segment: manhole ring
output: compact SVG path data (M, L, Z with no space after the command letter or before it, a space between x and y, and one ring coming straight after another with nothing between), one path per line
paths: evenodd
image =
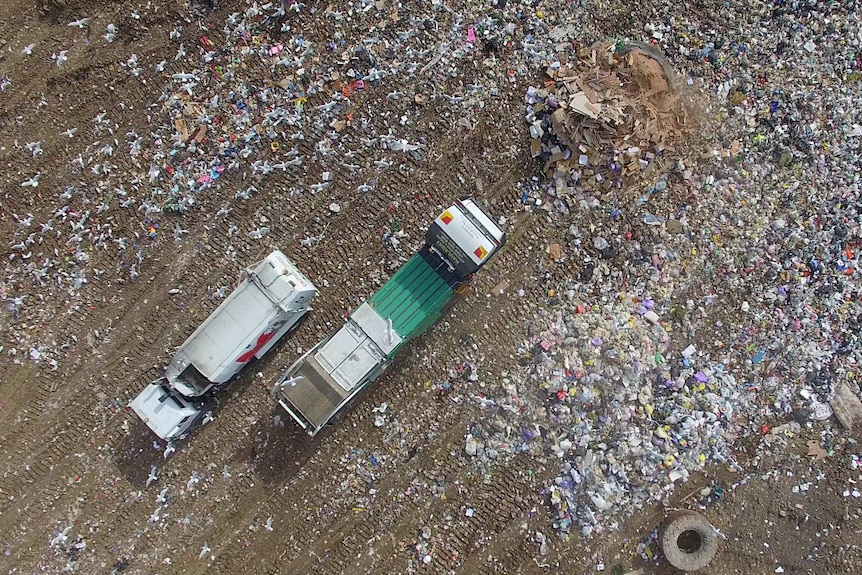
M715 556L718 546L718 539L716 531L704 516L693 511L681 510L670 514L662 525L659 539L665 556L669 563L678 569L685 571L694 571L705 567Z

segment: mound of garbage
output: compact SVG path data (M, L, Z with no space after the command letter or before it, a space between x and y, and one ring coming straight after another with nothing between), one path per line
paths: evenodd
M576 60L568 63L555 63L547 68L543 87L530 87L525 97L531 140L531 156L540 164L543 175L554 183L552 194L561 198L573 195L577 187L586 192L603 193L622 190L652 174L674 156L673 140L687 129L687 111L678 89L675 73L663 57L648 46L638 44L606 43L580 49Z

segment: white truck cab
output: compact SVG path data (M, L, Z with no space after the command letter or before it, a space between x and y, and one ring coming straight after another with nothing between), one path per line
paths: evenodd
M213 402L191 401L154 381L146 387L131 403L131 408L158 437L169 440L179 438L187 434L208 410Z
M309 310L317 289L282 252L276 250L259 263L245 270L245 276L238 286L177 350L161 378L149 384L131 403L131 408L159 438L170 440L186 435L214 404L214 392L230 383L233 379L252 358L261 358L286 334L296 327L299 321Z

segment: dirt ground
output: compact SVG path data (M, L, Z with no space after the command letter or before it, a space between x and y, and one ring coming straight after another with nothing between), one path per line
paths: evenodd
M481 123L466 134L443 125L448 112L432 103L416 116L413 130L433 135L428 156L377 175L376 193L359 197L348 192L358 185L337 169L335 184L317 194L291 195L292 175L280 176L247 202L230 202L233 218L244 232L267 222L272 231L263 241L228 234L230 222L214 215L226 200L211 189L180 222L190 232L177 244L171 235L172 215L163 215L159 236L150 241L140 212L112 204L98 221L147 245L138 280L130 281L113 248L91 252L89 268L97 270L80 289L44 287L8 272L6 288L29 299L17 318L3 310L0 373L0 571L11 573L312 573L565 573L622 572L642 566L646 573L673 573L668 564L643 559L637 548L659 526L666 507L639 509L610 537L586 542L555 537L541 489L556 470L554 462L515 458L483 473L464 456L464 437L477 415L475 407L437 394L432 387L467 359L497 373L517 363L511 351L523 335L525 321L542 303L547 285L533 264L557 231L520 207L521 183L531 175L518 89L483 110ZM93 119L104 112L125 131L149 132L163 78L152 67L161 60L173 60L177 47L168 34L179 22L190 47L203 32L218 43L220 23L238 2L223 1L219 12L200 16L176 1L127 2L9 0L0 4L2 67L16 86L0 99L0 244L3 250L20 239L16 218L30 212L42 223L64 205L59 192L70 182L97 183L101 175L69 168L76 156L91 153L93 142L122 136L99 131ZM311 442L272 402L268 387L293 359L336 325L344 312L377 289L400 261L379 239L395 218L409 234L403 243L407 252L421 241L421 227L447 202L466 191L484 197L515 231L504 251L481 272L474 286L329 433ZM676 489L665 506L697 508L701 489L714 485L727 487L721 499L704 504L705 514L726 538L705 574L850 573L862 565L862 499L842 495L859 475L850 465L858 444L848 437L832 438L834 452L815 463L805 441L822 439L816 426L793 438L781 457L755 456L761 438L751 438L739 454L743 472L718 467ZM156 377L169 355L218 304L211 293L235 282L240 270L276 247L285 251L321 289L312 315L289 341L249 369L222 399L214 422L200 429L166 461L145 426L123 406L148 382ZM68 244L46 233L32 257L54 259L60 269L73 253ZM59 351L56 368L7 355L14 347L22 357L39 342ZM379 94L361 104L373 130L384 134L388 119L372 112L390 104ZM139 174L149 166L119 154L113 160L119 173ZM374 427L372 409L385 402L396 425ZM120 67L134 51L141 63L142 79L133 78ZM122 31L112 44L97 40L110 21ZM67 48L69 60L61 69L47 56ZM427 566L417 559L417 542L433 549ZM20 147L41 140L43 153L34 159ZM36 189L18 185L37 171L44 174ZM84 15L92 17L88 30L65 25ZM506 278L511 294L490 296L493 287ZM548 536L549 551L542 556L534 532ZM298 145L310 156L316 139L309 137ZM321 240L310 250L299 243L312 234ZM556 275L577 272L576 261L554 271ZM146 487L151 466L159 467L159 480ZM23 57L21 50L35 41L37 57ZM303 183L318 181L319 174L304 174ZM167 506L155 500L166 486ZM327 208L334 201L343 207L336 215ZM59 133L79 126L74 139ZM68 526L67 540L51 543ZM73 201L72 211L90 209Z

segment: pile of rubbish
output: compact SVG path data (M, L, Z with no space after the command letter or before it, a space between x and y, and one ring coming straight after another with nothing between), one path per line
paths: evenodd
M620 294L611 304L589 306L573 298L534 323L545 325L520 346L519 355L528 366L524 373L506 374L500 395L492 395L496 409L489 425L476 428L467 441L467 452L491 459L505 454L528 453L561 458L560 474L546 492L553 510L554 526L564 536L577 529L587 537L614 525L607 517L630 513L664 498L668 484L683 480L710 461L734 465L731 442L736 432L736 406L747 400L743 385L719 363L704 359L693 344L678 354L670 350L670 339L654 310L654 302Z
M718 86L718 108L726 97L732 110L725 117L752 142L746 146L721 130L710 151L692 163L683 148L688 128L687 110L670 65L645 47L609 44L580 50L575 64L550 64L543 88L530 87L525 97L533 158L539 171L521 201L548 210L567 243L552 243L536 270L550 289L518 350L523 366L500 375L501 385L491 384L479 398L484 417L469 430L464 453L481 465L525 453L539 461L560 458L559 471L545 490L555 530L566 539L576 532L587 538L617 528L619 520L650 504L666 500L676 485L711 463L741 470L734 456L740 437L763 437L759 449L782 450L782 442L806 426L833 419L847 430L862 420L858 376L852 372L858 364L859 287L854 282L859 241L857 211L849 198L858 196L858 176L843 155L824 151L851 149L862 130L836 133L828 145L809 108L781 104L778 90L769 106L757 112L732 86ZM824 139L817 157L766 145L774 135L762 135L783 115L785 124L807 117L812 134ZM793 162L816 162L816 169L784 171ZM578 274L558 265L567 256L577 263Z
M542 461L560 459L559 472L545 491L555 530L566 539L575 531L587 538L618 527L618 521L649 505L665 500L677 484L686 482L691 474L712 463L743 471L734 456L740 436L757 434L765 438L764 444L776 450L787 434L798 434L803 424L829 419L833 412L828 403L829 392L814 379L798 387L773 376L760 379L761 368L771 369L780 353L757 351L741 368L731 369L694 342L681 348L671 338L668 311L651 299L620 293L603 305L589 305L569 289L555 309L540 312L528 328L528 338L517 348L522 367L501 374L499 385L488 385L477 399L484 414L483 421L472 426L465 443L465 454L482 466L523 453ZM771 423L790 416L792 421L771 428Z
M530 154L541 165L544 176L554 183L555 196L563 197L571 195L577 185L589 192L618 191L650 174L664 163L672 151L671 140L686 129L686 109L676 87L673 69L652 47L621 43L601 44L579 50L576 59L568 64L556 62L547 68L544 87L529 87L525 99L531 141Z

